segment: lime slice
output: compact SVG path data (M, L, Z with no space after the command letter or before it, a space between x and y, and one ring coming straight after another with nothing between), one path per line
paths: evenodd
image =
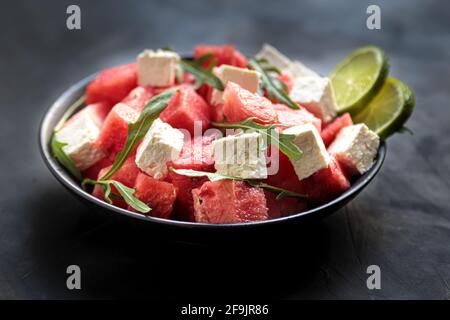
M354 51L335 67L330 76L338 108L338 113L350 112L352 115L355 114L362 108L375 96L382 86L388 74L389 69L389 65L387 57L384 52L380 48L373 46L367 46Z
M388 78L379 92L360 113L353 117L353 121L356 123L365 123L369 128L377 133L381 139L386 139L387 137L400 130L412 113L414 106L414 94L407 86L396 79L392 78Z

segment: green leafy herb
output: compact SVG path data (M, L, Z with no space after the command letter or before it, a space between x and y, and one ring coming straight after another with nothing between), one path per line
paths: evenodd
M264 138L268 145L273 144L291 160L297 160L302 156L302 152L293 142L294 135L285 134L276 132L274 128L278 126L284 126L280 124L261 124L254 121L265 122L262 120L254 117L250 117L240 122L223 122L221 123L213 122L212 125L219 128L233 128L247 130L253 130L258 132L262 134Z
M277 195L276 199L279 200L285 197L305 198L308 196L301 194L281 188L277 187L258 181L250 180L246 180L247 183L254 187L259 187L267 190L277 194Z
M119 182L114 180L99 180L85 179L82 183L83 188L85 188L87 184L94 185L98 184L102 187L104 194L105 201L112 204L111 198L119 198L123 199L126 203L136 210L143 213L148 213L152 209L134 196L135 190L136 189L130 188ZM116 188L120 195L120 196L111 193L111 187L113 186Z
M224 86L221 80L217 76L213 74L212 70L216 64L213 53L202 55L198 60L181 59L180 66L183 71L191 74L195 77L196 81L195 87L198 88L201 84L205 83L221 91L224 91ZM201 67L204 63L211 60L211 62L207 68Z
M63 149L67 144L63 142L57 140L56 132L60 130L68 119L84 104L85 100L85 96L83 95L69 107L58 122L56 126L54 127L51 142L51 150L53 155L58 161L62 165L77 179L81 179L81 173L75 165L72 159L65 153Z
M291 100L284 84L279 80L273 77L270 73L274 71L276 73L280 71L272 67L262 66L267 62L264 60L260 60L250 59L249 64L252 68L260 73L263 87L266 89L268 94L271 99L276 98L279 102L284 104L293 109L299 109L299 106L295 102Z
M278 200L284 197L306 198L308 196L294 192L284 189L273 186L256 180L250 179L245 179L226 175L222 175L218 173L205 172L188 169L175 169L171 166L170 170L177 174L186 176L191 177L207 177L211 182L222 180L230 180L243 181L254 187L259 187L267 190L277 194L276 200Z
M157 119L162 111L166 108L170 100L177 90L171 89L161 93L158 95L153 97L144 108L137 121L129 124L128 127L128 134L123 149L118 153L110 170L103 176L102 180L107 180L113 176L120 168L129 156L139 142L145 135L155 119Z
M67 144L62 142L58 141L56 137L56 134L54 133L51 140L51 148L53 156L57 159L59 163L65 167L74 177L80 180L81 180L82 177L80 172L76 166L75 165L72 159L65 153L63 149Z

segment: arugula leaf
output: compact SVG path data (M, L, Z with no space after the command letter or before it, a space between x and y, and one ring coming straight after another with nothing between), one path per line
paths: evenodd
M245 182L254 187L259 187L267 190L277 194L276 200L282 199L284 197L306 198L306 195L301 194L277 187L255 180L251 179L245 179L237 177L230 176L217 173L205 172L188 169L175 169L170 166L170 170L177 174L186 176L191 177L206 177L212 182L226 179L231 180L241 181Z
M236 177L229 176L216 173L199 171L194 170L190 169L176 169L172 167L168 168L175 173L177 174L186 176L191 177L206 177L212 182L226 179L233 180L243 181L243 179Z
M87 184L94 185L98 184L102 187L104 194L105 201L112 205L111 197L117 198L119 197L111 192L111 186L113 186L118 190L121 199L122 199L129 205L136 210L142 213L148 213L152 209L134 196L135 190L136 189L130 188L119 182L114 180L93 180L88 178L82 181L82 187L85 188Z
M252 180L248 180L247 183L254 187L259 187L267 190L277 194L277 195L276 199L279 200L285 197L306 198L308 196L301 194L281 188L277 187L261 182Z
M293 142L294 136L287 134L279 133L274 130L274 128L280 126L284 126L281 124L261 124L254 121L256 120L260 122L266 122L262 120L255 117L251 117L239 122L224 122L220 123L214 122L211 124L215 127L222 128L236 128L246 130L253 130L258 132L263 135L265 141L267 141L267 145L273 144L291 160L297 160L302 156L302 152Z
M261 65L266 72L267 73L273 72L277 74L281 74L282 73L280 69L274 66L268 66L269 62L268 59L264 58L259 58L261 59L255 59L255 61ZM264 66L265 65L267 66Z
M112 166L109 171L105 174L101 180L107 180L113 176L120 168L129 156L135 147L148 131L154 120L158 118L160 114L167 106L170 100L177 90L174 89L170 89L159 94L153 97L144 108L137 121L129 124L128 127L128 133L124 147L117 155Z
M81 173L75 165L72 159L65 153L63 149L67 144L62 142L58 141L56 137L56 134L54 133L51 140L51 150L53 155L63 167L64 167L76 178L80 180L82 179Z
M267 90L270 98L276 98L279 102L284 104L293 109L299 109L299 106L293 101L291 99L288 94L285 86L282 82L277 79L272 77L270 74L273 68L269 67L263 67L259 61L254 59L249 59L249 64L252 68L260 73L263 87Z
M182 71L192 74L196 78L196 82L195 87L198 88L201 84L205 83L221 91L224 91L224 86L221 80L217 76L213 74L212 69L216 65L216 61L213 59L208 68L203 68L202 64L208 61L214 57L214 55L210 53L202 56L196 60L182 59L179 66L184 70Z
M76 166L71 158L65 153L63 148L68 144L57 140L56 134L63 126L68 119L84 104L85 100L85 96L83 95L72 104L63 115L54 128L52 137L51 142L51 148L52 154L58 161L62 165L76 178L80 180L82 177L80 172Z

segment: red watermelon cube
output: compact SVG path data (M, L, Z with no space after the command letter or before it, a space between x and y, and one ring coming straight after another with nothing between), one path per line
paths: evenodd
M288 92L290 92L293 86L293 78L289 75L284 73L277 75L277 79L279 80L286 85Z
M177 198L175 203L175 207L177 212L177 219L184 221L195 222L194 207L194 202L192 192L192 190L199 188L206 182L209 180L205 177L189 177L177 174L171 171L169 171L167 180L172 183L175 188L177 194Z
M300 109L292 109L288 107L283 104L274 104L273 107L276 110L279 123L288 126L292 126L301 125L309 123L313 124L318 130L320 133L321 129L322 123L320 119L316 117L311 113L304 108L299 105Z
M326 168L320 170L309 177L301 181L303 193L308 195L308 200L314 204L322 204L337 197L350 188L350 182L346 177L341 167L335 158L331 155L329 166Z
M88 85L86 92L86 100L88 104L103 101L113 105L125 98L130 91L137 86L137 68L135 63L110 68L103 71Z
M287 156L281 152L282 151L277 150L278 156L278 169L275 173L268 176L267 179L267 183L275 186L285 188L287 183L291 177L295 177L295 180L298 181L298 179L294 169L291 162ZM275 158L271 152L270 156L272 161L277 161L277 159L273 159L271 158Z
M230 65L243 68L247 67L248 62L245 56L237 50L236 50L234 46L230 45L217 46L199 45L194 48L194 54L195 60L206 54L212 53L217 61L217 66L224 64ZM208 67L211 61L206 61L204 67Z
M97 179L101 170L112 165L113 161L110 157L106 157L98 161L93 165L87 169L82 172L82 176L85 178L93 179L93 180Z
M330 162L327 168L321 169L309 177L300 181L296 175L293 167L289 159L284 154L280 153L279 156L279 171L274 175L268 176L267 183L284 189L302 194L307 195L307 202L314 205L321 204L331 200L344 192L350 187L350 183L345 174L342 168L337 161L334 156L330 156Z
M111 159L114 159L118 152L121 151L125 143L128 132L128 124L136 120L139 116L139 112L131 107L123 103L117 103L112 109L105 120L96 143L100 149L104 151Z
M231 82L228 82L225 89L223 96L224 103L223 108L223 113L226 117L228 121L233 122L242 121L250 117L256 117L265 121L277 121L277 114L271 102L266 98L250 92L250 91L244 89L235 83Z
M168 219L172 217L173 207L175 200L177 196L175 188L171 183L155 179L143 173L139 173L136 179L135 186L136 191L134 195L140 200L147 204L147 205L153 209L148 213L150 216ZM128 210L133 210L130 206Z
M224 122L225 120L223 110L223 104L219 104L215 105L211 105L211 120L214 122Z
M172 98L164 111L160 115L161 120L169 124L175 128L188 130L193 137L194 133L194 125L196 124L200 128L202 132L209 128L210 124L210 107L199 94L198 95L191 86L186 85L182 85Z
M321 136L323 140L326 147L328 147L335 138L339 131L343 128L348 126L353 125L352 119L349 113L346 113L338 117L331 122L325 125L322 131L321 132Z
M134 109L140 113L144 108L151 98L152 98L154 90L151 86L147 86L149 87L137 87L132 90L122 101L122 103L123 103Z
M189 169L201 171L214 172L214 157L213 159L211 144L215 137L211 135L212 136L196 137L189 142L185 142L181 153L180 158L170 163L169 166L178 169ZM194 212L192 190L201 187L208 179L204 177L188 177L183 175L179 175L171 171L169 171L167 180L174 185L177 191L177 199L176 203L177 211L181 220L194 221Z
M268 210L266 204L266 199L263 190L259 188L251 187L244 182L231 180L221 180L213 182L206 182L199 188L193 190L195 216L196 222L218 224L224 224L246 222L264 220L268 219Z
M272 219L288 216L301 212L305 211L307 209L307 205L305 200L289 197L285 197L281 199L276 199L276 194L272 192L265 190L264 192L266 197L266 201L268 209L268 213L271 220Z
M135 157L129 157L122 166L110 179L117 181L123 184L128 187L133 187L135 183L137 177L140 171L135 163ZM104 195L102 187L99 185L95 185L92 194L99 199L104 200ZM114 205L124 208L128 207L127 206L126 202L122 200L112 198ZM109 166L100 170L97 180L100 180L109 170L112 166ZM115 187L112 187L112 194L120 195Z
M204 136L195 137L189 141L185 140L182 150L178 159L177 159L168 164L176 169L189 169L201 171L214 171L214 158L212 152L212 143L215 139L219 138L219 135L215 133L207 135L208 134L202 135Z

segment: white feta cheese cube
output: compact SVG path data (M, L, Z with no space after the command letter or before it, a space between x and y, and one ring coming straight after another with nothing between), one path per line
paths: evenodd
M142 142L138 147L135 161L137 166L146 173L156 179L162 179L167 173L167 163L170 161L176 160L179 156L183 146L184 136L180 130L172 128L170 125L162 121L158 118L154 122L146 134Z
M100 149L95 146L95 142L99 135L102 121L92 108L88 106L84 109L72 117L56 134L57 141L67 144L62 149L72 160L77 168L81 171L86 169L104 157L104 153Z
M330 154L334 154L339 161L341 163L352 171L360 174L364 173L371 167L378 150L380 142L378 135L367 127L365 124L357 124L342 128L328 149Z
M262 179L267 178L267 170L264 152L266 148L264 140L261 134L254 132L249 132L225 137L214 141L213 144L213 151L215 159L215 168L217 173L246 179Z
M283 72L295 78L307 76L311 76L320 77L317 73L308 68L303 64L297 60L292 61L275 48L268 44L264 44L260 52L256 55L257 59L266 59L270 65L275 67L279 69Z
M243 88L253 93L258 92L260 76L258 72L244 68L240 68L228 65L222 65L214 70L215 75L221 80L224 85L230 81L235 83L239 85ZM222 95L224 93L214 88L211 98L211 102L214 106L223 102Z
M177 67L180 58L178 54L174 52L161 50L160 49L156 51L146 50L139 54L137 58L137 66L138 84L141 86L145 86L149 85L158 87L165 86L169 86L175 84L175 79Z
M297 160L291 160L295 171L299 180L307 178L319 170L327 167L329 163L330 159L325 146L322 140L319 132L315 126L309 123L307 124L291 127L283 131L283 134L289 134L294 136L293 142L302 152L301 157Z
M327 122L331 121L337 115L337 107L334 92L329 78L313 77L301 77L294 80L292 89L290 93L291 99L305 107L309 111L321 119L322 121Z
M290 75L294 78L305 77L320 77L320 75L308 68L302 63L300 61L294 60L287 70L286 69L286 73Z

